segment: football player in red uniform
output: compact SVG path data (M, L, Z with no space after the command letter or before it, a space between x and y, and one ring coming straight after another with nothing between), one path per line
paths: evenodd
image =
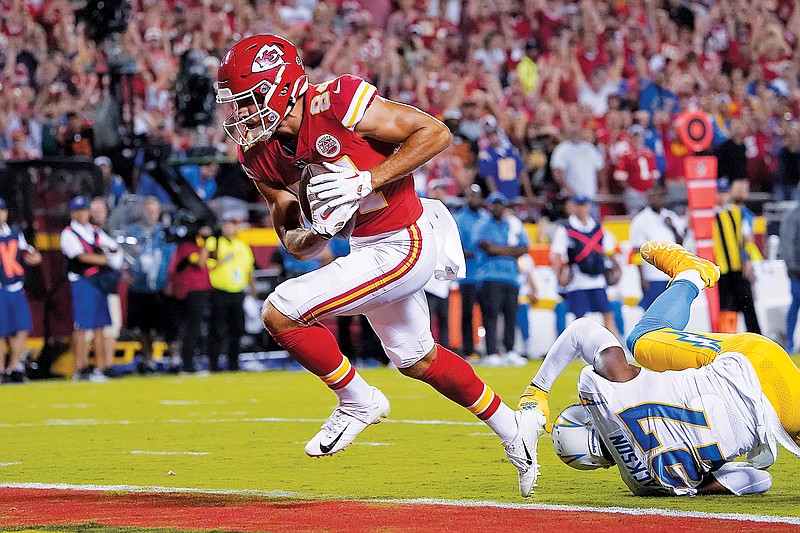
M634 125L629 130L630 139L629 150L618 158L613 174L614 178L625 185L625 202L628 214L633 215L637 213L647 205L647 193L660 176L654 153L644 145L644 128L639 125Z
M309 83L295 45L276 35L257 35L240 40L223 58L218 73L217 102L231 105L231 112L222 126L239 147L239 160L268 204L278 237L289 253L300 259L312 258L326 247L328 240L353 216L357 217L350 243L352 252L315 271L287 281L277 287L264 304L263 325L294 359L322 380L340 398L337 408L304 449L309 456L333 455L351 443L360 432L389 414L389 402L380 390L367 384L341 353L334 336L319 320L340 315L365 314L380 338L389 358L403 374L423 381L480 418L500 437L510 461L518 468L521 494L529 495L538 473L536 442L544 423L537 410L515 411L504 404L463 359L433 341L423 287L433 274L438 252L432 224L415 192L411 172L448 146L451 133L441 122L413 107L382 99L367 81L347 74L318 85ZM303 166L309 163L324 164L331 172L314 176L307 189L312 211L311 229L306 228L298 201L298 184Z

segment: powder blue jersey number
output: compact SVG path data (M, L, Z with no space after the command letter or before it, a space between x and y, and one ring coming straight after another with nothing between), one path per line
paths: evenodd
M664 444L655 431L648 431L649 421L656 419L676 424L711 429L704 411L660 403L645 403L626 408L617 414L631 434L635 443L643 453L651 457L649 463L651 470L662 484L677 489L685 489L700 483L705 473L718 467L725 462L721 450L716 442L694 446Z

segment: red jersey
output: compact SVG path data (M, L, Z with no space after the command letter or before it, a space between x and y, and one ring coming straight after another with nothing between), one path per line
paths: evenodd
M577 52L578 55L577 60L584 77L588 80L597 68L607 66L609 61L604 49L604 43L601 36L598 36L596 45L594 50L589 50L583 45L579 45Z
M622 182L627 182L627 186L637 191L642 192L648 191L658 177L660 176L654 154L649 148L645 147L637 149L631 146L629 150L618 159L614 172L614 178Z
M239 148L239 160L247 173L252 179L274 188L287 190L298 197L301 169L308 163L328 162L363 170L369 170L392 154L398 145L393 143L361 137L353 131L378 93L376 88L362 79L351 75L344 75L318 85L311 84L305 94L303 118L298 136L295 155L287 153L275 135L265 141ZM422 214L421 202L416 194L412 176L409 174L376 189L361 201L353 236L364 237L397 230L412 225Z
M208 267L204 264L191 261L191 256L199 254L200 246L193 241L182 243L178 246L171 260L168 271L168 277L174 297L178 300L184 300L190 292L212 290Z
M619 130L621 131L609 132L605 143L607 148L608 160L612 165L616 165L617 163L624 155L633 150L629 134L624 130Z
M743 141L745 146L747 159L746 170L746 175L748 180L753 188L758 191L765 190L769 190L774 172L771 155L768 150L769 139L763 132L758 132L744 137Z

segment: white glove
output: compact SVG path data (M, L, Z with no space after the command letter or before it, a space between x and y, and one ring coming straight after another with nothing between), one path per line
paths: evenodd
M348 203L332 207L329 202L319 200L315 200L310 203L312 218L312 231L325 238L329 239L336 235L354 215L358 208L358 201L352 201Z
M309 199L314 198L318 201L325 202L327 207L332 208L353 203L357 203L372 192L372 177L370 171L358 171L348 167L339 166L327 162L323 164L330 172L312 177L309 182L308 191Z
M122 266L124 261L124 257L123 253L114 253L108 256L108 266L114 270L119 270Z

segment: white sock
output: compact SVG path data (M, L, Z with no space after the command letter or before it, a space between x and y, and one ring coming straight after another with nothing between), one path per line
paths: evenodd
M508 443L516 437L518 428L515 416L515 411L505 404L501 402L497 410L492 416L485 420L485 423L496 433L503 443Z
M689 281L695 285L701 292L705 287L705 283L700 274L698 270L692 269L690 270L686 270L678 274L675 278L675 280L685 280Z
M348 385L334 391L339 399L340 403L344 403L355 404L364 406L371 404L373 397L373 388L356 372L353 378Z

